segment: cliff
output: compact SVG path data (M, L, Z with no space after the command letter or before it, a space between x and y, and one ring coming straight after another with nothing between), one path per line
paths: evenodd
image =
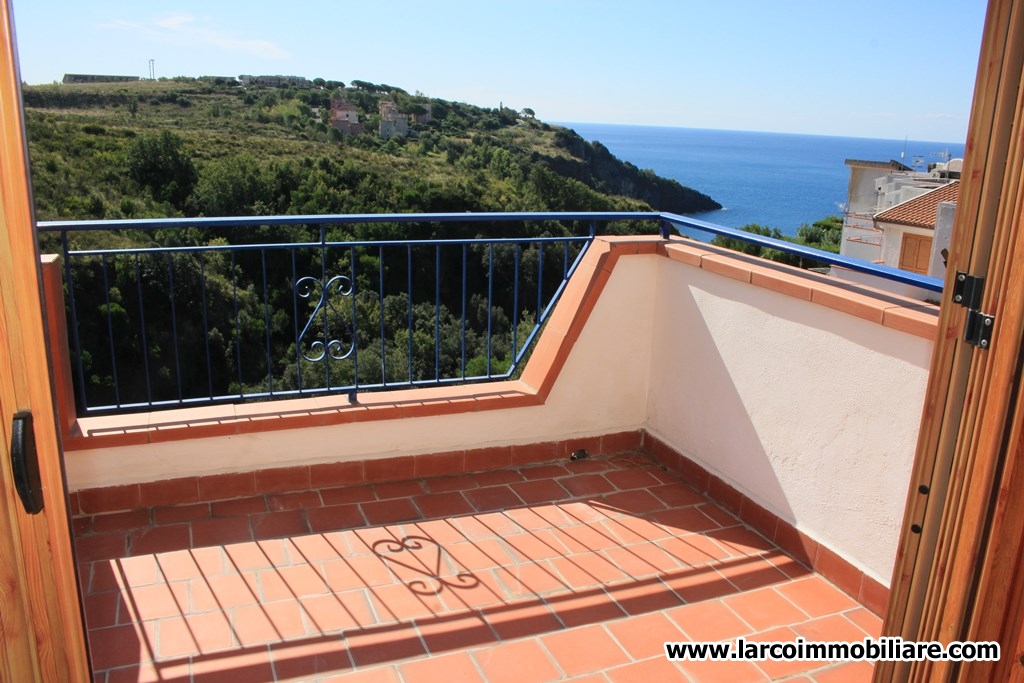
M571 129L561 129L555 133L555 144L568 153L569 157L541 157L542 161L558 174L577 179L596 190L613 195L621 195L636 198L659 210L685 214L715 210L723 208L719 203L707 195L685 186L674 180L661 177L649 170L641 170L631 163L620 160L599 142L588 142Z

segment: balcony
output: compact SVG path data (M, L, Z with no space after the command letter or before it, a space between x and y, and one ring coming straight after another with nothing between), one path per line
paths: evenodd
M495 382L414 386L390 392L332 393L249 403L218 401L202 406L76 417L66 349L57 379L71 507L96 680L377 680L632 680L652 676L681 680L868 680L870 665L829 662L668 662L661 644L674 640L856 640L879 633L897 544L937 320L937 309L924 303L669 236L593 238L572 269L522 368ZM61 270L55 261L43 270L51 300L59 295ZM54 318L52 338L67 339Z

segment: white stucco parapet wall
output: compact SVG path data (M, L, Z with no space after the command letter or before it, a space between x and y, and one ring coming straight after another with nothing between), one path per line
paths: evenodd
M658 271L647 430L739 490L755 502L844 557L867 574L887 586L894 562L914 455L933 342L829 308L665 259Z
M654 257L624 259L616 267L543 405L424 417L363 422L118 447L76 451L66 454L66 468L70 491L183 477L321 463L362 460L496 446L538 443L641 429L646 419L655 280Z

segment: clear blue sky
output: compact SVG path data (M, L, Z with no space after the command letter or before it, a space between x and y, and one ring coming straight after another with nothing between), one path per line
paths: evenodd
M58 82L65 72L147 76L149 59L155 59L156 76L278 74L385 83L430 96L488 106L530 107L546 121L618 123L962 142L966 135L986 4L983 0L892 1L765 0L521 0L514 2L428 0L379 3L347 0L265 1L13 0L22 77L28 83Z

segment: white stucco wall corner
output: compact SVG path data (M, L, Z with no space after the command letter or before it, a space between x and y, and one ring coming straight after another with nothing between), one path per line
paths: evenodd
M659 292L673 293L659 298L655 318L647 429L761 506L834 551L886 586L891 574L913 458L932 346L930 341L830 308L666 260L659 278Z

